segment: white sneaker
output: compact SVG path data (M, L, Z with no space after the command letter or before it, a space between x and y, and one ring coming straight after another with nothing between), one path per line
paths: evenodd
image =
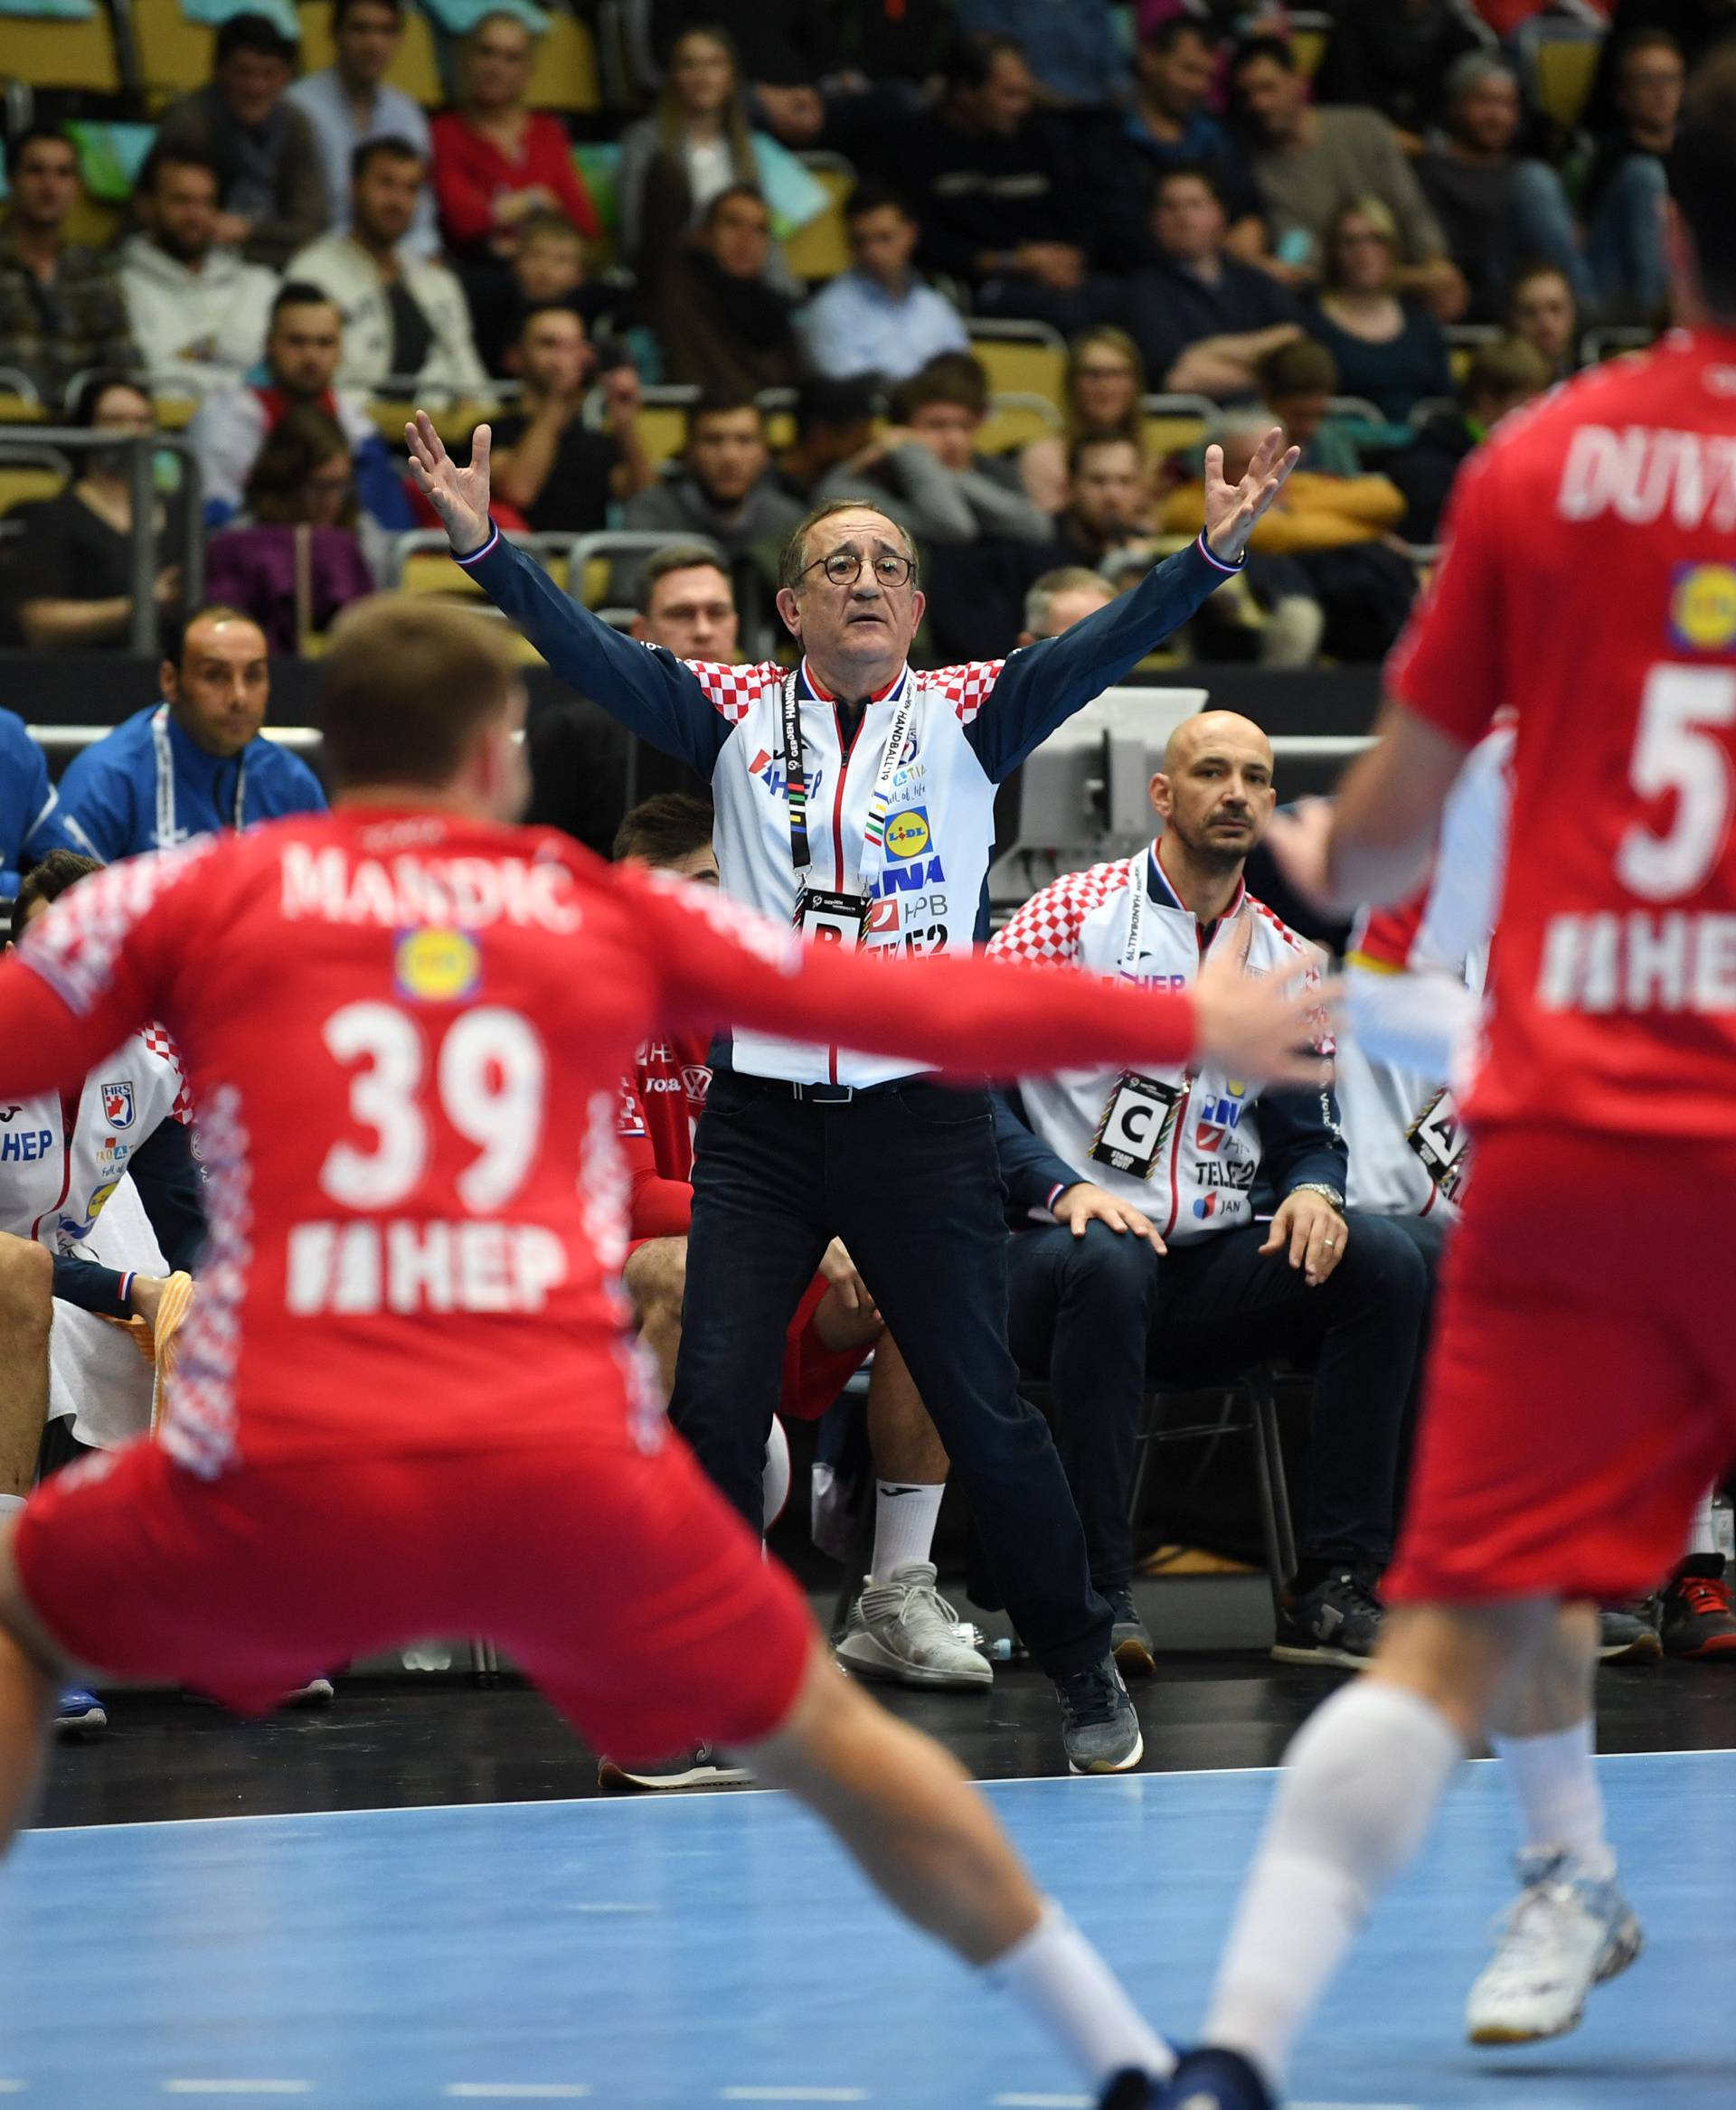
M1559 2037L1579 2025L1590 1990L1624 1971L1639 1955L1645 1943L1640 1924L1615 1881L1592 1880L1577 1874L1571 1854L1532 1851L1514 1857L1523 1889L1501 1924L1495 1954L1472 1987L1467 2005L1467 2030L1470 2042L1487 2045L1523 2043Z
M851 1611L845 1634L835 1652L841 1663L858 1677L929 1687L980 1690L991 1687L994 1673L988 1660L954 1632L958 1615L936 1589L937 1569L932 1563L902 1564L885 1583L867 1582Z

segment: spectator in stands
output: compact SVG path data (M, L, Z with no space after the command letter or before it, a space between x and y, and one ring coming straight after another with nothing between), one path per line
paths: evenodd
M1148 218L1154 180L1176 167L1205 170L1224 202L1229 225L1225 246L1243 261L1254 261L1266 247L1260 200L1240 146L1210 107L1218 71L1218 44L1207 23L1184 14L1158 25L1141 42L1135 57L1135 94L1131 107L1090 165L1094 206L1114 215L1116 250L1127 265L1154 261Z
M1406 506L1401 531L1409 543L1429 546L1439 541L1440 519L1460 466L1505 417L1550 387L1556 377L1545 357L1524 339L1509 338L1477 348L1466 373L1456 407L1439 409L1424 424L1412 446L1389 462L1387 474L1404 496Z
M531 311L521 334L516 365L524 385L519 404L493 423L493 489L537 532L596 532L606 527L610 504L629 500L656 480L637 425L642 400L637 373L624 358L599 373L598 355L577 313L553 304ZM604 406L604 429L591 429L584 411L594 385Z
M395 392L419 400L486 394L488 381L475 344L465 294L457 278L441 263L412 253L407 243L426 189L426 165L420 148L407 139L384 135L357 146L349 188L345 231L334 230L297 254L289 266L289 279L322 288L340 312L343 353L335 379L336 385L380 393L390 377Z
M633 498L624 510L623 523L628 530L709 538L723 549L738 598L750 626L765 626L778 549L807 509L780 488L772 469L762 413L753 399L724 391L704 391L688 411L684 451L656 482ZM628 577L610 591L613 599L637 600L638 567L629 567Z
M1347 422L1330 414L1330 400L1341 391L1337 364L1327 347L1306 336L1270 353L1258 363L1257 379L1261 400L1303 453L1300 467L1329 475L1353 476L1361 474L1362 465L1358 444Z
M130 642L133 611L132 487L128 451L118 447L81 454L75 481L54 500L19 509L12 517L24 529L8 569L8 594L19 640L33 650L125 648ZM68 417L80 429L112 433L119 439L151 434L156 428L152 399L126 376L97 374L82 384ZM158 567L153 598L158 616L173 618L180 604L186 530L184 502L156 496L152 502Z
M1398 231L1382 200L1372 195L1349 202L1334 215L1326 239L1321 288L1307 323L1309 333L1332 353L1338 367L1341 391L1370 401L1391 424L1407 426L1411 406L1423 399L1445 397L1452 389L1448 352L1439 323L1425 306L1399 293Z
M76 756L61 781L59 807L30 839L31 854L40 856L55 846L108 862L149 851L170 849L200 836L296 813L323 810L326 800L310 768L290 751L261 736L270 692L267 642L258 625L233 608L212 605L188 622L177 655L165 658L160 670L163 701L133 713L105 738Z
M376 139L401 139L414 148L425 167L432 157L429 123L415 99L385 81L401 42L404 25L403 0L335 0L330 24L335 52L335 64L297 80L288 91L288 99L307 117L318 139L331 209L330 228L341 235L351 226L351 192L357 148ZM422 260L438 255L439 240L432 189L420 189L411 224L401 245L404 255Z
M1061 634L1118 597L1116 589L1099 571L1083 566L1063 565L1041 575L1031 586L1025 599L1024 626L1017 640L1020 648Z
M1367 106L1381 112L1397 129L1406 152L1420 153L1426 133L1443 113L1443 84L1457 61L1490 45L1456 0L1340 0L1315 85L1316 99L1324 104Z
M1639 31L1626 40L1614 74L1617 123L1599 138L1581 196L1581 211L1587 223L1586 255L1597 306L1607 320L1652 322L1665 306L1668 284L1667 259L1659 231L1667 186L1665 163L1674 141L1686 78L1682 49L1667 30Z
M1225 255L1226 221L1222 202L1207 173L1179 167L1160 177L1152 208L1152 231L1160 261L1130 275L1126 292L1126 317L1148 373L1159 391L1203 394L1227 401L1252 393L1256 364L1266 353L1302 334L1300 310L1291 294L1268 273Z
M1084 1521L1093 1582L1111 1599L1122 1666L1151 1672L1152 1646L1128 1596L1133 1549L1129 1501L1136 1442L1147 1385L1222 1385L1274 1353L1314 1368L1307 1506L1275 1652L1285 1662L1354 1666L1365 1662L1379 1631L1378 1578L1392 1552L1405 1416L1427 1283L1416 1248L1387 1221L1345 1212L1346 1153L1331 1091L1255 1091L1223 1077L1137 1079L1106 1070L995 1095L1000 1163L1017 1225L1008 1251L1011 1344L1024 1370L1050 1382L1059 1449ZM1255 971L1298 974L1311 960L1303 942L1245 893L1242 866L1265 833L1276 803L1270 743L1248 720L1216 711L1183 721L1150 787L1162 835L1134 858L1053 881L1019 911L990 949L1009 958L1060 959L1098 975L1191 982L1210 954ZM1253 1220L1257 1181L1278 1197L1269 1229Z
M807 509L815 503L814 495L822 481L840 465L866 454L875 444L874 426L880 402L878 385L864 377L846 381L807 380L798 388L794 411L795 437L778 456L776 471L780 488Z
M809 367L834 380L871 374L890 382L907 379L940 353L968 351L968 334L957 308L921 279L912 265L920 231L894 191L872 183L858 186L846 202L844 214L852 265L818 292L798 316L797 325Z
M135 209L143 231L127 237L119 250L118 278L133 338L152 378L180 378L197 388L223 376L238 376L259 363L278 282L275 272L245 261L239 249L217 242L221 177L215 163L192 150L154 147L141 169L135 193Z
M1073 183L1064 143L1052 118L1036 110L1035 83L1019 47L998 39L983 47L961 42L949 59L939 109L919 114L888 137L884 151L886 174L905 194L921 231L916 257L926 269L943 273L969 286L979 315L1044 321L1070 335L1110 316L1113 287L1090 273L1088 203Z
M668 758L639 748L613 717L586 698L564 696L532 715L525 738L533 787L526 821L560 828L601 855L609 855L622 817L642 795L662 784L697 782ZM641 569L632 636L684 660L727 664L740 662L739 623L731 580L713 551L703 544L674 542L654 552Z
M750 186L732 185L712 198L697 231L688 238L663 276L658 327L670 381L745 392L795 384L801 372L802 355L794 324L796 303L767 276L772 250L770 213L761 194Z
M1078 439L1070 451L1068 503L1054 525L1054 553L1062 565L1098 569L1127 551L1146 560L1151 539L1149 477L1141 447L1129 438L1109 436Z
M1544 259L1576 276L1583 270L1572 212L1559 174L1545 162L1519 158L1514 151L1523 118L1518 79L1505 61L1485 51L1462 57L1449 71L1443 89L1443 133L1417 163L1418 176L1470 290L1467 318L1479 322L1497 321L1505 311L1511 278L1520 262Z
M1352 198L1378 196L1391 212L1400 237L1400 289L1425 300L1440 321L1454 321L1463 314L1468 292L1392 124L1376 110L1353 108L1315 108L1288 42L1262 36L1240 46L1232 71L1237 105L1254 143L1253 174L1267 210L1274 252L1270 267L1293 286L1307 286L1320 276L1332 217Z
M241 513L231 527L212 538L206 558L206 589L212 600L234 607L259 626L271 651L292 656L305 649L307 637L324 635L342 608L376 590L377 582L358 540L354 468L344 433L328 413L304 403L291 410L266 439L249 474Z
M0 897L14 898L18 891L24 842L36 828L44 824L57 799L49 780L46 758L29 734L22 719L14 712L0 707Z
M1396 640L1414 598L1417 581L1413 565L1392 542L1405 508L1401 492L1384 476L1364 474L1354 478L1298 470L1293 475L1250 542L1250 565L1281 567L1256 586L1259 592L1305 592L1318 603L1326 617L1320 645L1335 659L1362 663L1381 659ZM1270 423L1263 411L1231 413L1213 430L1228 469L1248 462ZM1177 486L1165 502L1160 522L1165 533L1196 533L1203 519L1203 485L1196 479Z
M605 288L587 281L585 237L559 213L535 212L521 221L518 243L509 262L507 275L498 282L481 313L472 313L475 340L488 374L510 379L523 327L533 310L552 305L569 306L590 326L612 297Z
M1062 390L1063 429L1039 435L1020 450L1019 474L1027 496L1044 512L1057 514L1067 503L1069 450L1082 438L1122 438L1144 447L1142 400L1146 389L1145 366L1135 341L1119 327L1107 325L1080 334L1069 347Z
M1512 283L1505 319L1510 334L1524 340L1542 354L1554 380L1564 379L1579 363L1580 320L1573 286L1565 274L1550 266L1537 266L1523 271Z
M1051 521L976 452L976 441L989 409L986 381L979 363L968 353L941 354L894 391L889 404L890 424L860 452L822 478L812 495L815 505L856 496L896 520L920 542L931 545L961 544L990 537L1046 544L1053 532Z
M1597 75L1580 123L1596 135L1617 121L1620 99L1619 74L1628 44L1641 33L1661 30L1670 34L1689 67L1696 65L1715 45L1736 35L1736 0L1615 0L1610 26L1599 53Z
M327 226L332 210L320 146L310 118L288 96L297 64L297 46L264 15L241 14L223 21L216 34L212 81L171 103L161 122L156 143L162 150L184 149L212 161L220 172L222 190L216 239L222 245L239 247L248 260L277 269Z
M715 27L693 26L675 39L655 111L623 132L617 184L622 255L634 270L648 311L655 312L665 268L687 237L700 227L711 204L723 191L742 186L764 194L767 173L750 127L736 52L727 35ZM796 288L775 250L769 259L769 274L783 290Z
M121 296L108 259L64 238L65 223L80 198L81 184L74 145L57 129L37 125L9 144L6 159L12 199L0 236L0 365L22 371L50 405L57 405L67 384L77 373L95 368L127 369L139 364Z
M601 231L593 202L574 166L567 131L555 116L531 110L526 100L533 58L533 34L515 14L495 11L481 17L460 45L457 107L436 117L430 127L435 191L444 240L456 257L469 260L503 259L512 256L527 214L558 211L589 239Z
M250 468L265 439L291 408L303 403L315 405L334 418L345 434L355 464L362 507L385 528L405 528L410 519L400 480L361 396L335 386L343 356L342 323L337 306L319 287L290 281L280 289L273 307L261 381L228 382L209 391L187 430L203 474L206 523L222 526L238 509Z
M1132 89L1127 53L1109 0L1070 0L1061 7L1052 0L957 0L956 23L960 34L984 42L1005 41L1022 50L1043 101L1052 108L1087 110L1122 105L1130 99Z

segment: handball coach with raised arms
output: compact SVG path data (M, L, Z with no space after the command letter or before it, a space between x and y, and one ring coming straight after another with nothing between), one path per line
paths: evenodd
M913 545L894 522L863 502L826 505L797 527L781 558L778 607L803 654L797 669L687 663L617 635L503 538L488 518L490 429L477 428L469 467L459 469L422 413L408 432L415 477L445 523L454 554L562 678L711 782L722 894L804 928L815 940L902 954L967 949L983 929L995 787L1056 728L1191 618L1222 579L1241 569L1250 534L1298 458L1274 429L1237 486L1224 482L1221 450L1207 450L1205 529L1195 544L1156 567L1136 589L1070 630L998 661L914 673L907 656L925 607ZM778 1396L786 1327L831 1237L844 1239L904 1353L967 1495L1008 1613L1060 1693L1065 1748L1074 1771L1124 1771L1142 1756L1138 1721L1110 1656L1111 1609L1090 1584L1082 1531L1044 1421L1021 1397L1008 1346L1002 1192L987 1092L943 1088L901 1063L741 1031L715 1052L716 1077L697 1133L684 1333L670 1415L735 1507L758 1528L765 1442Z

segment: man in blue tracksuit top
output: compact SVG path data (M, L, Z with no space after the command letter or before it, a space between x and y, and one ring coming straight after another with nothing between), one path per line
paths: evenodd
M968 948L976 934L992 845L994 790L1048 734L1185 622L1241 560L1250 533L1295 461L1274 431L1240 487L1223 482L1220 453L1208 454L1206 532L1128 593L1065 634L996 662L914 673L906 656L925 607L908 537L883 513L852 500L822 508L794 532L780 564L778 608L804 655L797 668L690 664L618 636L567 597L490 525L487 427L477 429L469 468L457 469L424 416L411 431L412 469L446 525L455 554L563 678L711 782L722 891L822 941L910 954ZM758 1529L764 1446L779 1391L785 1329L832 1236L843 1239L900 1344L970 1502L1008 1612L1060 1691L1066 1751L1075 1771L1124 1771L1142 1754L1138 1721L1109 1654L1110 1611L1090 1584L1081 1528L1044 1422L1021 1399L1006 1338L1005 1251L994 1129L986 1090L947 1090L896 1062L739 1031L718 1062L696 1140L684 1328L670 1414L720 1486Z
M26 845L32 858L61 846L107 862L147 851L170 848L197 836L297 813L323 810L326 802L317 778L300 758L261 736L270 686L266 641L258 625L231 609L208 608L187 624L178 659L165 661L161 669L164 701L134 714L71 763L60 785L58 804L32 831Z
M12 711L0 709L0 897L15 898L26 840L48 818L55 804L55 795L50 784L45 757L28 733L23 721Z

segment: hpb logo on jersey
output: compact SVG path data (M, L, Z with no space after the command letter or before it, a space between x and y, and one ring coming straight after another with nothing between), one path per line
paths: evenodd
M1736 566L1714 563L1680 566L1675 568L1670 608L1670 634L1674 643L1697 653L1727 652L1736 642Z
M891 816L887 822L884 839L888 856L898 861L907 861L922 855L929 848L931 834L926 806L911 806Z
M749 766L750 775L759 779L775 799L784 799L788 795L788 780L782 756L760 749ZM817 796L823 778L823 771L810 767L804 767L804 787L810 800Z
M466 932L453 928L427 928L400 934L394 953L394 976L398 993L415 1001L444 1003L457 1001L473 994L480 981L481 957L479 945Z
M136 1103L133 1082L129 1079L103 1082L100 1088L103 1116L112 1128L124 1129L132 1126L136 1118Z

